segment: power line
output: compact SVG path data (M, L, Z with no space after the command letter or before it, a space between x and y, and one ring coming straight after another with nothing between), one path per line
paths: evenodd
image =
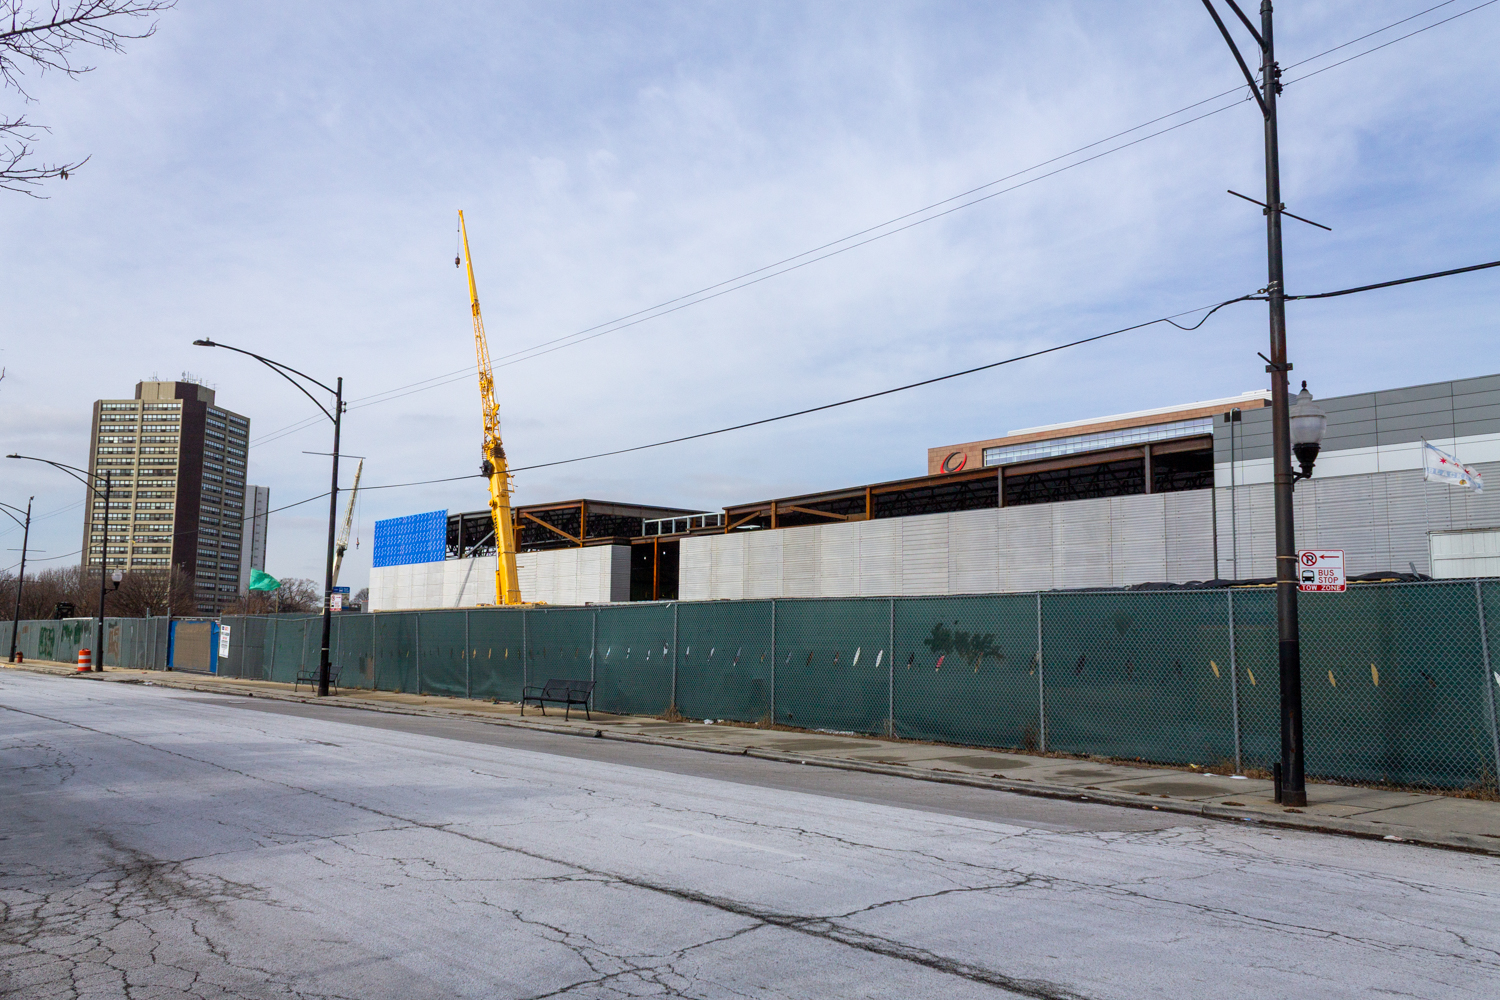
M1485 0L1485 2L1416 30L1403 35L1377 46L1321 68L1284 82L1284 86L1303 81L1327 71L1341 66L1404 40L1488 6L1494 4L1498 0ZM1444 6L1447 4L1441 4L1437 6ZM1370 37L1366 34L1365 38ZM1437 8L1428 8L1432 10ZM1412 18L1402 19L1409 20ZM1380 32L1372 32L1376 34Z
M844 400L718 429L647 444L568 459L515 468L511 472L520 472L612 456L708 437L801 416L948 380L1103 339L1164 322L1183 330L1196 330L1216 312L1228 305L1244 301L1265 300L1263 293L1223 301L1215 305L1186 311L976 367ZM1500 261L1495 261L1329 292L1285 297L1288 301L1329 298L1498 267ZM1175 322L1178 318L1206 310L1205 314L1193 325L1185 325Z
M939 218L1092 161L1238 106L1238 101L1030 179L884 233L879 231L1063 160L1246 89L1243 84L986 183L832 241L700 289L548 341L544 341L499 357L501 368L627 328L736 291ZM350 401L352 409L362 408L467 379L475 373L471 366ZM1287 69L1304 65L1456 2L1445 1L1283 67ZM1488 1L1285 83L1299 82L1497 2ZM268 443L318 423L314 417L265 434L253 443ZM837 249L831 249L854 240L860 241Z
M567 459L513 468L511 472L522 472L614 456L695 440L799 417L950 380L1094 342L1161 323L1167 323L1183 331L1195 331L1220 309L1239 302L1264 300L1264 294L1253 294L1225 300L1209 306L1195 308L993 362L895 387L779 415L656 442ZM1330 298L1499 267L1499 260L1327 292L1285 296L1288 301ZM378 490L438 484L485 477L478 473L426 480L360 487L364 490ZM328 497L329 490L316 495L257 514L243 516L241 523ZM1202 312L1202 316L1192 324L1177 323L1178 318ZM196 534L198 529L190 529L173 535ZM69 557L59 556L34 561L45 561Z
M1201 307L1084 338L959 371L863 395L718 429L679 437L657 442L568 459L514 468L511 472L520 472L629 453L736 431L848 405L953 379L1089 343L1164 322L1186 331L1196 330L1211 316L1226 305L1254 299L1258 296L1248 295L1218 303L1210 307ZM1177 318L1206 310L1206 314L1196 323L1186 326L1174 322Z
M1500 266L1500 261L1490 262L1421 275L1339 290L1321 293L1300 295L1289 295L1285 297L1286 301L1319 299L1335 297L1454 275L1492 268Z

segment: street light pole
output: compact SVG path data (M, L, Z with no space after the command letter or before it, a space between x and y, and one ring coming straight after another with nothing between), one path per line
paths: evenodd
M336 381L335 395L334 428L328 533L328 544L325 567L325 590L322 612L322 630L319 666L318 697L328 697L330 678L331 607L334 582L333 576L336 544L335 525L337 515L338 471L342 410L342 377Z
M93 671L102 673L104 650L104 609L108 568L107 563L108 541L109 505L111 494L111 470L106 469L102 475L58 462L13 453L5 457L12 459L22 459L40 461L64 472L83 483L93 497L101 495L94 481L103 478L105 486L103 495L104 503L104 518L101 548L101 567L100 598L98 612L97 645L91 658ZM91 544L92 530L89 538L85 540L85 565L88 560L88 548Z
M1270 316L1270 362L1266 367L1272 378L1272 430L1278 641L1281 711L1282 804L1293 808L1307 805L1305 786L1297 570L1293 504L1294 481L1290 433L1288 372L1293 368L1287 360L1285 298L1280 190L1277 103L1281 75L1274 58L1272 0L1263 0L1261 8L1263 48L1262 78L1265 103L1265 137L1269 312Z
M32 504L35 496L29 498L25 513L25 522L21 522L11 511L19 511L20 508L0 503L0 509L7 508L3 512L23 526L23 544L21 550L20 572L17 578L17 587L11 639L7 662L15 662L22 597L27 551L29 543L29 531Z
M332 454L332 474L327 552L325 566L325 588L322 611L323 616L319 666L318 697L328 696L330 681L331 604L333 581L333 564L335 556L338 483L338 465L342 414L344 407L342 399L342 378L337 378L336 387L330 387L301 372L252 352L204 339L192 342L196 346L224 348L253 358L268 366L293 384L317 406L334 425L334 444ZM331 414L294 376L335 395L335 409Z
M1259 33L1233 0L1224 0L1258 43L1262 55L1259 85L1251 73L1211 0L1202 0L1237 60L1263 113L1268 271L1266 292L1269 308L1270 355L1265 369L1271 376L1271 402L1276 595L1281 713L1281 804L1288 806L1306 805L1293 493L1294 481L1290 432L1288 377L1293 365L1287 361L1282 229L1283 204L1280 197L1277 97L1281 89L1280 70L1274 59L1273 0L1261 0Z
M110 503L112 486L110 469L105 469L104 474L105 487L104 494L104 508L103 537L101 549L100 589L98 613L97 640L95 654L92 659L92 671L97 672L103 671L106 586L108 579L108 559Z

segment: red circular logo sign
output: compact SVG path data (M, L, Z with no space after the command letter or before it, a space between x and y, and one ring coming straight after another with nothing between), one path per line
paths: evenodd
M961 451L955 451L946 456L941 464L941 471L945 473L953 473L961 471L965 468L967 461L967 454Z
M1301 560L1305 566L1314 566L1317 562L1318 557L1317 557L1316 553L1308 551L1302 554Z

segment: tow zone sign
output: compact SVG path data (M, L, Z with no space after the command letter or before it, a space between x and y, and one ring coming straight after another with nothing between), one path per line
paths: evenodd
M1297 577L1300 592L1345 592L1347 588L1344 561L1344 550L1318 550L1309 549L1297 551Z

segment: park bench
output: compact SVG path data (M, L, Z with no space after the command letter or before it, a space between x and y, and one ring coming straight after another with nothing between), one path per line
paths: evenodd
M295 694L302 683L307 683L316 689L319 678L319 672L317 668L299 671L296 675L294 687ZM339 671L335 669L330 669L329 678L330 690L336 695L338 691L338 685Z
M525 705L529 702L535 702L545 716L545 702L565 704L565 722L573 705L579 705L585 708L586 716L591 721L588 704L595 682L583 680L549 679L541 688L530 686L524 688L520 714L524 715Z

